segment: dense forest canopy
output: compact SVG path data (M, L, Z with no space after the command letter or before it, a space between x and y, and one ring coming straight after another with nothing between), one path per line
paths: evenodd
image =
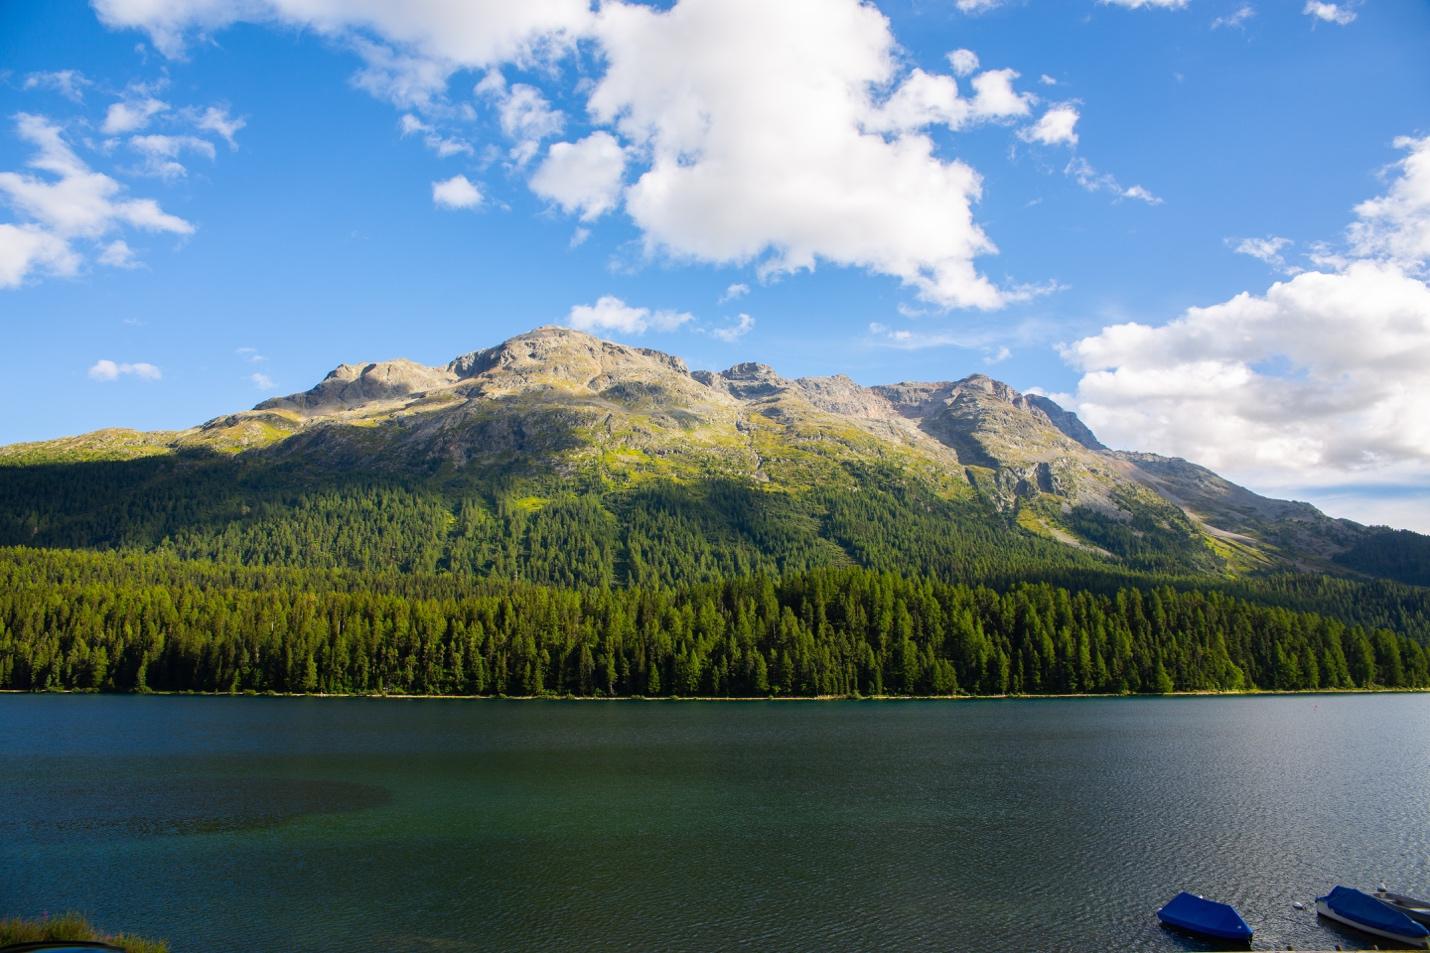
M622 696L905 695L1430 687L1430 653L1415 639L1314 612L1256 603L1241 595L1160 585L1074 590L1044 582L1019 582L1003 589L845 567L742 577L675 587L572 588L494 581L460 587L441 577L375 577L310 570L262 571L191 563L164 557L11 549L0 553L0 686L19 689L165 690Z

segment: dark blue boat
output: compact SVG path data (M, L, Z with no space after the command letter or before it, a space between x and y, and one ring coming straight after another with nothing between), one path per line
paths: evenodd
M1317 898L1316 905L1318 914L1365 932L1414 947L1425 948L1430 934L1430 930L1398 910L1361 891L1338 885L1326 896Z
M1157 916L1164 925L1196 935L1237 942L1249 942L1254 932L1231 905L1209 900L1184 891L1180 893L1158 911Z

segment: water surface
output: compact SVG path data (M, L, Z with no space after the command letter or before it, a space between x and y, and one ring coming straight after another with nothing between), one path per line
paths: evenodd
M167 937L181 951L526 950L1199 950L1155 926L1154 909L1184 887L1235 904L1258 931L1257 947L1370 948L1293 908L1338 882L1369 888L1382 879L1411 893L1430 888L1430 695L859 703L638 703L0 695L0 915L82 910L106 928Z

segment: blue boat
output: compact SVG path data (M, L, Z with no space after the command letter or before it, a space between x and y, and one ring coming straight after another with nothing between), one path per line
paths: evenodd
M1245 943L1251 940L1253 931L1232 906L1183 891L1158 911L1157 916L1164 925L1183 931L1205 937Z
M1398 910L1361 891L1338 885L1327 895L1316 899L1317 914L1361 931L1416 948L1430 947L1430 930Z

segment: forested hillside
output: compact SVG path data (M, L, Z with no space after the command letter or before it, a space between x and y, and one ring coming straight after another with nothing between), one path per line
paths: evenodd
M786 380L760 364L693 373L677 358L548 327L435 369L405 361L341 366L316 387L181 433L114 431L0 450L0 614L0 686L31 688L629 694L916 694L1409 686L1425 685L1430 539L1328 518L1308 505L1262 498L1186 461L1107 450L1070 412L985 377L865 388L844 377Z

